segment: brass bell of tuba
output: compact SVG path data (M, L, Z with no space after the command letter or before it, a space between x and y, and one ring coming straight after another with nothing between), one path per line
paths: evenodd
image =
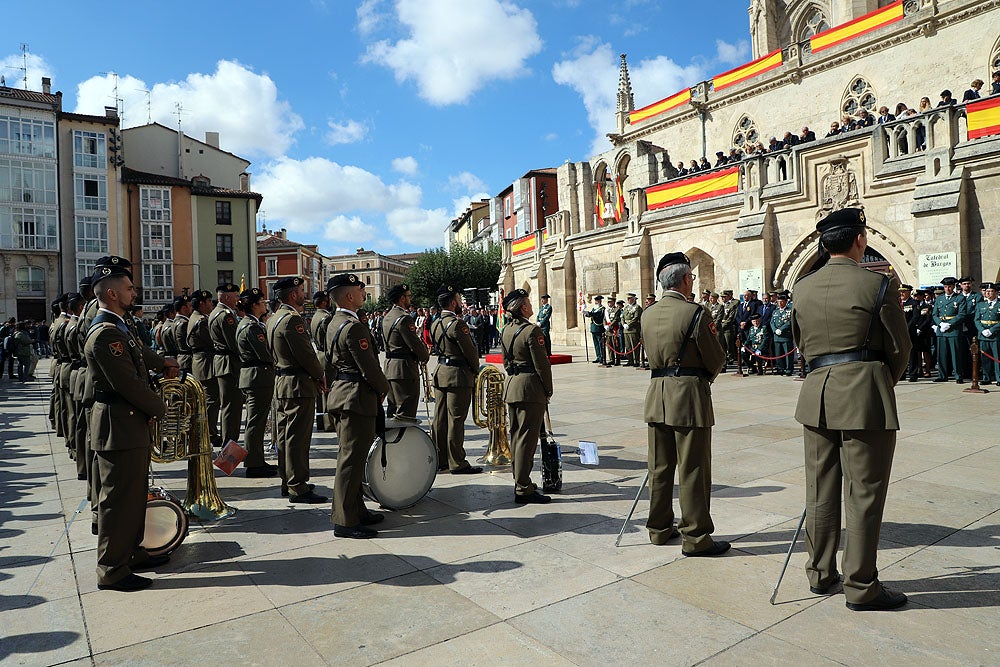
M187 490L183 506L186 512L202 520L216 520L232 516L236 510L224 503L219 494L215 480L204 390L199 382L191 375L185 372L178 378L160 378L156 388L167 408L162 419L154 421L153 434L152 460L158 463L167 463L188 460Z
M473 418L477 427L489 429L489 444L486 454L479 461L492 466L501 466L511 463L511 455L507 433L507 414L503 396L505 374L494 366L486 364L481 367L476 379L473 406Z

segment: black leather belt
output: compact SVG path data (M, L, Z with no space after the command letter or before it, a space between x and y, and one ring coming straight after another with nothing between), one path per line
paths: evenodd
M438 358L438 362L440 365L444 365L452 367L469 367L465 359L454 357L441 356Z
M710 375L706 369L693 367L689 367L669 366L671 367L651 369L651 378L670 377L682 377L687 376L700 377L708 379Z
M276 375L282 377L287 377L305 374L307 372L303 369L284 369L278 368L276 371Z
M509 376L516 376L522 374L537 374L537 370L533 367L527 366L512 366L507 372Z
M120 397L116 392L99 390L95 389L94 392L94 398L95 402L107 404L117 403Z
M807 362L810 372L817 369L830 366L854 362L886 361L884 355L881 351L863 350L850 352L821 355Z
M241 360L241 366L245 368L271 368L275 365L273 363L259 362L249 362Z
M71 363L72 359L69 357L58 357L57 360L58 363Z
M386 358L389 359L416 361L416 355L411 352L386 352Z
M206 354L215 352L214 351L214 350L210 348L191 348L192 353Z
M217 356L224 356L230 354L230 352L226 349L221 349L215 348L213 353Z
M363 376L359 373L354 372L337 370L334 375L334 381L345 381L359 383L364 380Z

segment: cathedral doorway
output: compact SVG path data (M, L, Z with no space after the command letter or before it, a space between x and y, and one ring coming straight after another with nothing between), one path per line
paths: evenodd
M889 275L892 277L899 278L891 263L879 252L870 246L866 250L860 265L864 268L877 272Z

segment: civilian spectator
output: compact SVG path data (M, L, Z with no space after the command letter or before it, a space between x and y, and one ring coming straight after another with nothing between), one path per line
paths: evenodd
M941 100L936 107L941 107L952 106L956 104L956 100L952 96L951 91L946 89L940 94Z
M991 95L995 95L1000 94L1000 71L996 71L992 73Z
M784 134L782 142L784 146L789 148L799 143L799 136L795 135L789 131Z
M28 332L29 326L29 321L23 321L18 324L11 348L11 352L18 362L18 380L23 383L30 379L34 379L29 377L29 368L32 351L32 344L30 336ZM10 379L13 380L12 374Z
M730 149L728 157L729 162L733 163L741 161L744 157L742 151L734 147Z
M683 161L679 161L676 168L677 170L676 177L680 177L684 176L688 174L688 169L684 165Z
M928 112L932 110L931 102L929 97L922 97L919 104L918 109L918 113L924 113Z
M752 156L757 154L758 153L757 149L757 145L752 144L748 146L747 151L747 156Z
M896 105L894 113L895 117L898 118L902 117L902 115L909 107L904 103L901 102Z
M889 113L889 110L887 106L883 106L879 108L879 116L877 120L877 124L883 124L894 121L897 117L893 114Z
M769 144L766 151L772 153L777 152L783 149L784 145L778 141L776 137L772 136L769 141Z
M699 164L699 171L707 171L712 169L711 165L706 157L702 157Z
M692 174L697 173L700 169L697 160L691 160L689 164L688 174Z
M866 109L862 108L858 114L858 119L856 124L856 128L870 127L875 124L875 119Z
M848 115L843 115L841 122L841 134L845 134L854 131L857 127L857 122L852 116Z
M832 137L841 134L840 124L835 121L831 123L830 130L826 137Z
M801 131L799 138L799 143L805 143L813 141L817 138L815 132L811 131L808 126L804 126Z
M980 91L985 83L982 80L977 78L970 83L971 87L964 92L962 102L963 104L968 102L977 100L981 98Z
M716 154L716 162L714 166L718 167L726 165L729 161L724 152L719 150Z

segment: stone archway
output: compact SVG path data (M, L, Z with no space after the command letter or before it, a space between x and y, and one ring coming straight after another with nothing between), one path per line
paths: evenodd
M881 272L889 272L902 282L914 284L916 280L916 272L912 262L908 259L895 242L877 229L868 228L869 245L866 257L869 261L863 261L862 266ZM772 281L772 287L779 289L790 289L798 279L810 272L819 255L818 239L819 233L814 231L799 240L779 266Z
M715 262L713 257L698 247L693 247L685 253L691 261L692 272L695 274L695 280L693 288L697 298L703 290L716 291Z

